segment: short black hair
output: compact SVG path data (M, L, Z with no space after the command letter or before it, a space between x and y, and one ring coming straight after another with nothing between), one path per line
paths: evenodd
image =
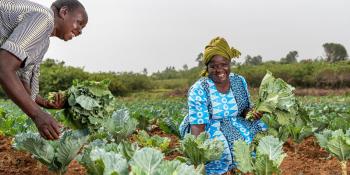
M55 8L58 12L62 7L67 7L68 9L68 11L73 11L79 8L81 8L85 9L83 5L77 0L55 0L57 1L53 2L51 6Z

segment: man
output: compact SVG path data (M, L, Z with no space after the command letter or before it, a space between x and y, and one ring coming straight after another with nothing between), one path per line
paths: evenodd
M50 140L59 139L60 130L60 126L56 120L52 118L49 114L43 111L39 106L46 108L54 108L58 109L63 107L64 103L60 95L57 95L54 103L49 102L38 95L39 90L38 81L40 64L48 48L50 36L55 36L65 41L69 40L76 36L80 35L88 20L88 17L84 7L78 0L56 0L52 5L50 9L30 1L26 0L0 0L0 84L10 99L14 101L34 122L40 133L43 138Z

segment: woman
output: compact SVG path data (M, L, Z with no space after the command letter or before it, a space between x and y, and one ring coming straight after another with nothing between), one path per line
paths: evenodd
M230 72L230 67L231 59L239 56L240 52L234 48L230 48L225 39L218 37L212 40L205 48L203 59L207 69L202 74L203 77L193 84L188 93L188 102L189 112L180 127L180 131L183 137L187 132L197 136L202 132L207 131L210 140L215 138L223 142L225 147L224 152L220 160L210 162L206 164L206 170L207 174L222 174L232 169L236 166L232 150L234 141L241 139L249 143L251 143L256 133L260 131L265 131L267 127L260 119L261 113L254 113L255 121L245 120L245 116L251 107L246 80L241 76Z

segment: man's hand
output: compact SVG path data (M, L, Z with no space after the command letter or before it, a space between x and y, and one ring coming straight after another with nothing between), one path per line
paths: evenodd
M59 93L55 93L54 100L53 102L47 101L46 107L50 109L60 109L64 108L66 101L64 97L64 94L57 92Z
M41 135L46 139L59 139L59 129L60 127L56 121L48 114L42 111L40 108L30 97L24 86L19 78L15 72L19 69L21 65L21 61L15 56L9 52L4 50L0 50L0 84L10 99L14 102L33 120L37 127Z
M66 103L66 101L63 94L61 93L54 93L53 101L50 101L45 99L38 95L37 96L35 102L42 107L49 109L63 109Z
M32 118L36 126L39 131L40 135L44 138L48 140L54 140L59 139L60 129L61 127L56 120L51 117L48 113L41 111L36 116Z

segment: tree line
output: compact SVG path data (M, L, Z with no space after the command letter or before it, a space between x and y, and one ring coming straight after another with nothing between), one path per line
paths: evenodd
M350 87L350 61L348 61L348 55L345 48L341 44L331 43L326 43L323 45L325 52L325 58L318 59L297 61L298 51L291 51L284 57L277 61L269 61L263 62L262 56L251 56L247 55L244 63L240 64L233 62L232 67L233 72L243 75L246 79L250 87L258 87L262 78L268 69L273 72L275 76L283 79L294 86L302 88L346 88ZM200 73L205 68L201 62L202 53L199 53L196 59L198 66L190 68L185 64L179 71L173 66L169 66L162 70L149 75L146 68L141 73L127 72L105 72L91 73L86 71L82 68L69 66L62 61L51 59L46 59L41 65L40 88L40 93L45 96L48 92L52 92L60 90L64 90L71 86L73 79L84 80L93 80L98 81L106 79L111 80L110 89L114 96L124 96L134 92L154 90L155 89L187 89L200 77ZM4 91L0 88L0 97L5 97Z

